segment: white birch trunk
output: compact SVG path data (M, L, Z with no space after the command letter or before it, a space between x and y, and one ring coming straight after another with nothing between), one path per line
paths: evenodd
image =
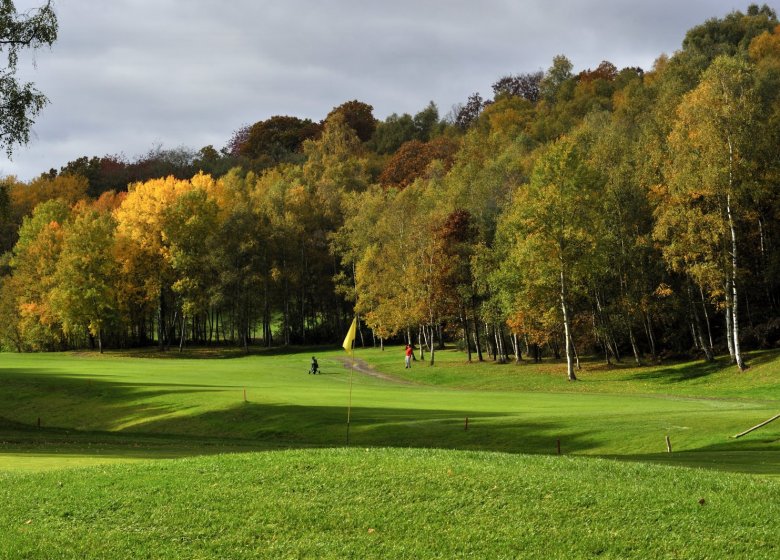
M573 361L573 350L571 342L571 332L567 306L566 303L565 276L564 277L563 263L561 263L560 280L560 299L564 325L564 333L566 350L567 368L567 379L574 382L577 378L574 372Z
M735 363L736 361L733 343L732 311L732 306L731 302L732 298L731 291L731 283L730 280L726 282L726 306L725 310L726 332L727 345L730 357L730 362Z
M732 246L732 266L731 275L732 297L732 325L733 335L734 357L737 365L741 372L747 368L742 357L739 342L738 300L737 278L736 280L738 262L737 253L737 245L735 228L732 215L730 193L727 196L727 210Z
M712 334L710 324L709 316L706 305L703 290L700 285L700 293L702 300L702 307L704 314L704 318L707 329L707 331L709 342L709 346L710 350L714 352L714 347Z

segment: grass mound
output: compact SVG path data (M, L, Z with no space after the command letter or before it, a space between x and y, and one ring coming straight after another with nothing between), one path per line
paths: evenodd
M0 474L0 527L0 558L466 558L568 557L641 558L777 558L780 553L780 534L776 521L780 512L780 481L698 470L580 458L532 456L480 452L351 448L347 449L282 451L205 457L29 474Z

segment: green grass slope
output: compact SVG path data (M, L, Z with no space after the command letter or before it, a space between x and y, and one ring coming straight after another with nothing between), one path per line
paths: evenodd
M347 450L298 450L208 457L29 474L0 474L0 558L166 558L443 558L730 558L773 559L780 556L780 481L699 470L566 457L546 457L478 452L352 448Z
M351 392L351 444L365 447L440 448L555 455L559 439L562 453L709 467L765 474L780 474L780 421L737 441L728 437L780 412L780 361L776 352L752 356L752 368L742 375L725 363L606 368L601 363L587 363L578 383L566 382L562 364L464 364L464 355L455 351L437 352L434 368L417 362L411 370L404 370L400 349L358 350L357 355L385 378L345 369L343 351L317 351L324 375L306 375L311 352L269 352L240 358L230 353L193 352L181 358L177 352L103 356L72 354L0 354L0 469L26 470L259 449L329 447L345 445L347 406ZM665 437L670 436L674 453L665 453Z

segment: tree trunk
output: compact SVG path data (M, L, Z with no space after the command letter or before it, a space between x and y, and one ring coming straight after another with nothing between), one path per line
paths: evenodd
M491 340L492 334L490 331L488 323L484 323L485 333L485 340L486 348L488 355L491 359L495 360L493 348L493 342L495 341Z
M733 334L734 356L737 365L740 371L746 370L746 365L743 360L740 348L739 339L738 290L737 271L738 273L738 252L735 226L731 208L731 192L733 184L733 179L732 170L730 166L729 173L729 191L726 198L726 207L731 240L731 275L732 297L732 324ZM729 158L732 163L734 159L733 148L731 140L729 138Z
M700 345L699 345L697 332L694 323L695 322L691 319L689 323L690 328L693 342L693 346L694 350L700 350Z
M601 303L601 299L597 289L594 292L599 319L603 330L603 338L607 351L611 352L614 358L618 363L621 362L618 348L613 336L612 336L610 327L604 313ZM609 358L607 358L608 364L609 362Z
M504 355L502 343L503 341L498 326L494 325L493 328L496 347L497 361L502 364L505 363L504 359Z
M554 340L550 342L548 342L548 346L551 350L555 359L557 360L561 358L560 347L559 341L558 340Z
M419 332L422 336L422 340L421 344L428 348L432 345L429 335L430 335L429 326L427 325L421 325L419 328Z
M767 247L767 243L765 239L763 220L759 215L758 220L760 239L761 266L762 270L762 277L768 304L773 312L776 307L776 300L771 289L769 262L768 255L771 250L772 249Z
M704 293L702 288L700 285L699 290L700 290L701 302L704 315L704 319L707 330L709 346L710 350L714 353L714 346L709 317L706 305Z
M690 284L688 286L688 292L694 327L694 333L699 346L705 355L705 360L708 362L714 362L714 357L711 348L705 343L700 318L696 307L696 303L693 299Z
M480 322L476 314L476 310L474 310L474 336L475 346L479 362L485 361L484 360L481 345L479 326Z
M645 328L648 339L650 345L651 357L654 362L657 360L657 356L654 337L652 327L651 317L649 312L643 312L644 318Z
M501 342L501 347L503 358L503 363L509 363L509 356L508 347L505 336L503 324L499 324L499 334Z
M464 344L467 354L468 359L468 363L472 363L472 354L471 345L469 337L469 331L468 320L467 315L465 309L461 306L461 318L463 333L463 338Z
M161 286L159 296L159 307L158 330L158 345L160 350L164 350L165 324L165 316L167 312L165 304L164 290Z
M517 333L512 333L512 339L513 347L515 358L515 362L519 364L522 359L522 352L518 338Z
M435 348L434 337L435 333L434 332L435 328L432 324L430 327L430 337L429 342L430 342L429 346L430 358L429 365L433 367L435 360Z
M494 323L490 327L493 333L492 338L494 345L494 361L499 363L503 363L503 350L502 345L501 334L499 331L499 326Z
M611 333L608 336L609 342L616 362L621 363L622 361L619 348L616 341Z
M639 350L630 320L626 319L629 336L630 342L637 366L641 366L641 359Z
M170 348L171 344L175 339L175 331L177 324L178 312L178 308L174 313L173 317L168 324L168 331L166 337L166 349Z
M186 330L186 317L183 313L181 319L181 332L179 348L180 354L183 350L184 341Z
M591 313L594 338L597 344L601 347L605 354L606 365L611 365L611 363L609 351L598 328L597 319L596 320L597 313L596 309L592 307L592 313Z
M270 325L270 306L269 297L268 278L264 276L263 281L263 329L264 345L269 348L272 344L272 339ZM266 262L267 264L267 257Z
M576 369L577 371L581 371L581 366L578 353L573 338L570 338L570 341L574 356Z
M568 380L573 381L577 379L577 378L574 372L573 361L573 350L571 342L571 330L570 323L566 301L566 287L563 266L563 262L561 262L560 279L560 300L563 317L565 342L566 346L567 372Z

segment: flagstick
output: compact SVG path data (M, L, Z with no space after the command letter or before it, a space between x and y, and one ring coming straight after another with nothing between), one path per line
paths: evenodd
M350 381L349 392L348 411L347 424L346 441L346 445L349 446L350 442L350 425L351 413L352 391L352 385L354 370L354 347L351 353L351 366Z
M347 422L346 444L349 446L349 438L351 414L352 390L354 370L354 343L357 326L357 316L355 316L342 346L344 350L351 354L351 366L350 379L349 396Z

